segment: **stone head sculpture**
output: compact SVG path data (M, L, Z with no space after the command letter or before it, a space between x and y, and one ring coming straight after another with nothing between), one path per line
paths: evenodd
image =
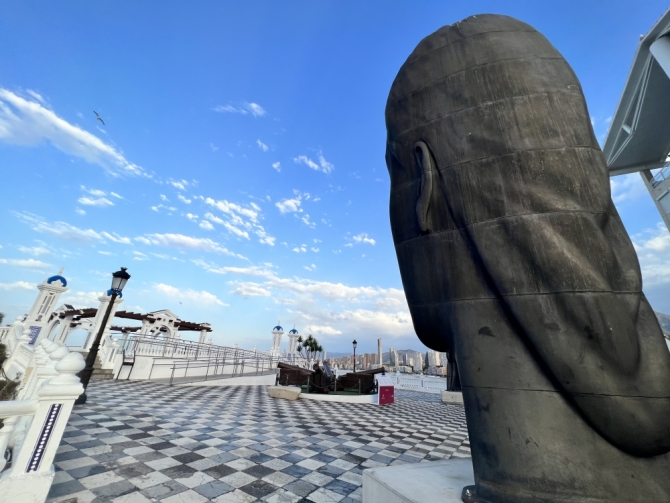
M568 501L572 502L670 501L670 357L657 321L642 291L641 274L635 251L612 202L607 167L592 129L581 86L567 62L545 37L525 23L503 16L482 14L442 28L420 42L394 79L386 107L387 143L386 160L391 180L390 221L404 288L417 335L430 348L453 353L460 372L471 443L476 486L473 501L494 502Z

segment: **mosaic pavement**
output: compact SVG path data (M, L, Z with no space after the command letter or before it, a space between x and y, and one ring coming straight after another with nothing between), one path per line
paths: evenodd
M56 475L47 502L99 502L134 503L151 501L174 502L343 502L359 502L362 497L362 472L365 468L470 456L464 412L461 407L442 404L439 395L396 390L396 404L383 406L271 399L264 386L242 387L182 387L146 382L92 381L88 389L88 404L74 408L55 461Z

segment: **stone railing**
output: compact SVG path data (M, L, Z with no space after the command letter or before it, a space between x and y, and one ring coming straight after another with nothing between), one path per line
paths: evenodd
M6 344L4 340L6 338L7 338L10 332L11 328L11 326L2 326L4 327L0 327L0 343Z
M75 400L84 390L76 374L84 368L85 364L81 354L70 352L60 344L44 340L35 350L35 365L32 372L24 378L19 400L0 402L0 419L4 419L0 433L0 493L2 501L28 503L41 503L45 501L55 474L53 462ZM11 460L11 467L6 469L8 456Z
M447 379L433 376L417 375L405 375L397 373L395 374L389 374L394 382L396 388L423 392L436 393L446 390L446 380Z

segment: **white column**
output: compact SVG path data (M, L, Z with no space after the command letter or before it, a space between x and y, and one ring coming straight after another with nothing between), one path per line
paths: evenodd
M97 298L100 302L97 312L84 345L84 349L89 348L93 341L99 330L112 296L106 293ZM124 301L122 297L118 296L115 301L113 306L106 326L103 335L101 342L101 348L103 341L111 342L111 335L110 328L112 325L114 317L119 305Z

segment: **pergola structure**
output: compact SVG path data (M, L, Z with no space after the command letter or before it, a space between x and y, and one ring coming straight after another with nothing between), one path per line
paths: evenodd
M667 117L670 106L670 8L641 39L619 103L610 126L603 149L610 176L639 172L666 225L670 230L670 164L667 157L670 152L670 122Z
M110 330L125 333L136 333L140 335L156 336L161 335L167 338L179 338L179 332L186 331L195 331L200 332L200 342L205 342L205 337L207 333L212 331L210 324L189 322L179 319L175 314L168 310L162 310L144 314L125 311L119 311L114 314L114 318L137 320L142 322L142 326L116 326L112 320ZM51 314L49 321L51 327L50 334L59 323L65 325L58 339L64 340L69 332L78 328L91 329L91 320L97 316L98 308L88 308L76 309L72 306L65 304Z

